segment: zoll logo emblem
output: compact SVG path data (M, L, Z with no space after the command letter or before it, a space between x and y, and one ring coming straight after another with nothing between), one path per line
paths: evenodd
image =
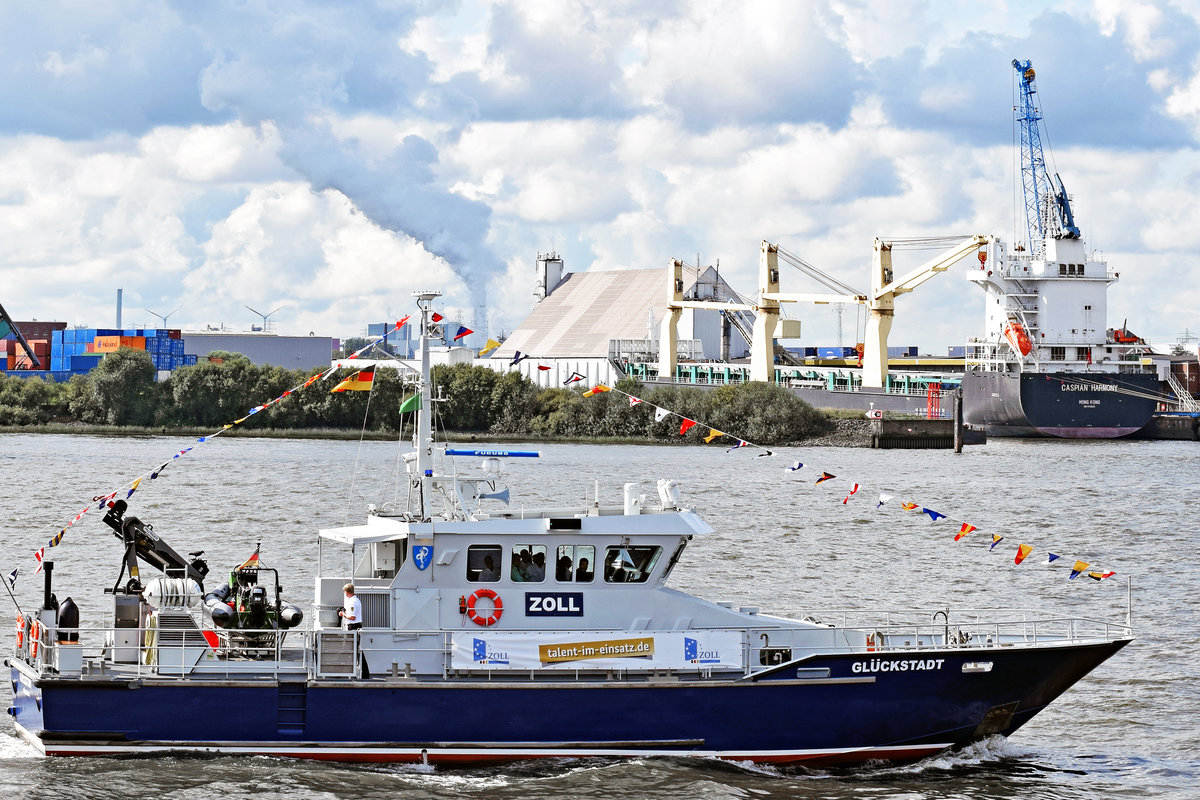
M583 616L583 592L564 592L530 593L526 592L525 597L526 616Z

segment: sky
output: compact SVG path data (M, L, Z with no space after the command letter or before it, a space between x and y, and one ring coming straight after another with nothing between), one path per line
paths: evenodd
M536 254L556 250L569 270L665 267L671 258L720 265L721 276L747 295L755 292L759 242L765 238L865 291L874 239L995 234L1010 242L1026 239L1014 144L1015 58L1033 61L1043 115L1047 162L1062 175L1085 239L1121 276L1109 293L1109 321L1163 344L1200 329L1200 2L992 2L851 0L416 2L52 0L0 5L0 299L12 317L102 327L115 323L116 289L124 291L124 324L179 327L247 330L267 312L277 333L345 337L412 312L415 289L441 290L440 309L474 326L483 305L491 335L513 330L532 307ZM963 263L899 300L890 343L939 353L983 332L983 298ZM830 306L793 306L806 345L838 344L838 322ZM842 343L853 344L864 315L850 306L842 317ZM825 291L799 273L784 269L783 291ZM921 263L931 251L896 251L897 272Z

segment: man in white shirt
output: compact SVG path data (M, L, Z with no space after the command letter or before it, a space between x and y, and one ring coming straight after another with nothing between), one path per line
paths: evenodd
M357 630L362 628L362 602L355 594L354 585L349 583L344 586L345 597L344 606L338 613L343 620L347 630Z

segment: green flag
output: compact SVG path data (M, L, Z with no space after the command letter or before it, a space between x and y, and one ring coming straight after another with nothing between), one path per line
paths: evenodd
M412 412L421 409L421 398L420 394L415 394L403 402L400 407L400 413Z

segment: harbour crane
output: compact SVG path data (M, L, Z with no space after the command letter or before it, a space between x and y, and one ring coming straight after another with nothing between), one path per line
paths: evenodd
M1028 242L1033 259L1043 258L1045 238L1068 239L1080 239L1080 231L1075 224L1070 202L1061 178L1056 171L1051 178L1045 163L1039 122L1043 119L1035 101L1037 91L1035 82L1036 74L1029 60L1021 61L1016 58L1011 62L1019 77L1019 104L1016 110L1021 133L1022 169L1022 183Z
M10 333L14 335L16 340L25 351L34 369L41 369L41 362L35 354L32 348L11 318L0 304L0 339L4 338Z

